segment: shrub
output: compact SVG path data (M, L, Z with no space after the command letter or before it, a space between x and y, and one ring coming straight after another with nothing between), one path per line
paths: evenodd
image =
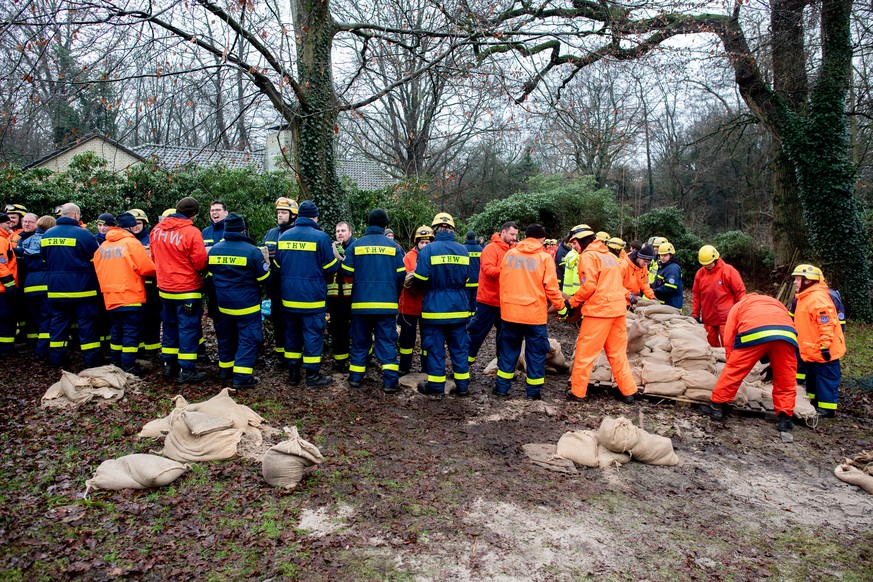
M389 226L395 233L395 240L405 248L410 248L415 230L422 225L430 225L437 211L428 194L427 184L421 181L411 180L377 190L360 190L352 186L346 186L349 190L348 198L351 211L350 223L352 222L356 236L360 236L366 228L367 218L370 211L376 208L384 208L388 214ZM458 228L462 227L458 217L454 217Z
M641 215L636 222L636 238L646 241L653 236L659 236L666 237L676 250L676 255L682 269L683 284L690 289L699 266L697 258L699 249L704 244L697 235L687 230L684 221L684 215L681 209L674 207L667 207L654 209Z
M758 243L748 234L741 231L729 231L716 235L712 244L719 250L721 258L736 268L742 276L747 286L761 289L767 286L771 269L773 268L774 260L772 249Z

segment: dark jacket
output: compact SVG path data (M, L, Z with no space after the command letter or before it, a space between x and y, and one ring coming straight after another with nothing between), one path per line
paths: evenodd
M62 216L57 219L56 226L46 232L41 241L41 255L46 264L47 274L48 299L55 301L77 301L97 296L99 286L92 261L95 252L99 247L92 234L72 218Z
M469 256L465 247L456 242L452 232L441 231L436 234L434 242L420 250L414 276L420 283L427 286L422 308L422 320L433 325L450 325L467 322L469 313L469 298L466 289L469 267Z
M262 253L250 238L239 232L230 232L224 234L224 240L211 247L208 252L208 270L211 275L216 294L219 312L227 315L236 316L260 312L261 298L260 286L266 282L270 275L269 263L264 258Z
M354 282L351 298L351 309L353 313L381 315L397 315L399 292L406 273L402 253L394 242L386 237L382 228L375 226L369 226L362 237L357 239L347 248L342 266L343 276L352 278Z
M281 278L281 293L283 306L286 311L298 313L322 313L326 311L327 279L339 269L340 264L334 256L330 239L311 218L298 217L294 227L283 233L278 242L275 262Z

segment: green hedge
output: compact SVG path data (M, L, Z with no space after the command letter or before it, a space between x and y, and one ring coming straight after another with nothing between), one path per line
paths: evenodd
M362 235L365 229L369 212L375 208L382 208L386 210L389 220L389 227L395 232L395 240L408 250L411 246L414 232L421 225L431 225L434 216L438 212L429 196L426 182L412 180L377 190L360 190L352 185L346 184L351 215L350 221L353 225L356 237ZM462 228L459 218L455 216L457 228ZM332 237L334 231L325 227Z

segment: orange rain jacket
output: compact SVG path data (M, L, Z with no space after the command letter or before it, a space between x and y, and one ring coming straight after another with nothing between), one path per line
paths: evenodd
M578 267L581 285L579 289L569 300L570 306L575 308L582 304L582 315L587 317L612 318L626 315L626 291L623 283L621 270L617 258L611 254L602 241L594 240L582 253L578 262Z
M642 295L649 299L654 299L655 297L648 280L648 269L647 265L641 268L634 264L628 255L619 260L620 269L622 274L623 284L629 294Z
M484 247L480 259L480 265L479 286L477 294L477 301L490 306L500 306L501 302L499 281L502 261L510 246L501 239L498 233L494 233L489 244Z
M107 310L112 310L120 307L146 303L146 293L143 278L156 275L156 267L143 246L133 234L119 227L112 227L107 233L105 242L94 254L94 266Z
M754 294L749 294L731 308L725 327L724 338L724 345L727 358L734 349L749 347L771 341L785 341L797 347L797 335L794 323L784 305L773 297Z
M506 252L500 265L499 285L502 289L511 290L500 295L500 316L502 320L515 323L534 325L546 324L548 320L547 310L549 301L559 310L563 309L565 303L558 285L554 260L544 249L538 239L529 238L522 241Z
M194 226L192 220L180 214L172 214L155 226L150 235L150 246L157 270L157 281L160 292L179 293L199 291L203 285L200 273L206 269L208 258L201 231Z
M11 240L12 234L0 228L0 292L6 292L7 287L17 286L18 278L17 259L12 249L14 248Z
M408 288L404 287L399 298L399 313L407 315L420 316L422 312L422 306L424 294L421 290L414 288ZM417 245L404 256L404 266L407 274L415 271L419 252Z
M692 292L692 307L691 316L696 319L701 316L704 323L711 326L721 326L725 324L731 307L742 299L746 294L746 288L738 271L732 266L717 258L715 267L711 270L701 267L695 275Z
M824 363L821 350L825 348L829 349L831 354L831 361L839 359L846 353L846 343L837 312L829 293L828 284L823 280L818 283L796 294L797 302L794 317L801 360L805 362Z

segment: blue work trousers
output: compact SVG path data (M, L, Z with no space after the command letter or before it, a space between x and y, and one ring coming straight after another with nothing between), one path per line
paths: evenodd
M453 376L459 393L464 393L468 391L470 378L468 357L469 337L464 323L444 325L435 325L427 323L422 323L421 328L423 348L427 350L428 386L431 390L442 392L445 390L446 376L446 348L448 348L453 370Z
M499 306L493 306L478 302L476 308L474 316L470 321L467 327L467 331L469 335L469 363L474 362L481 346L488 335L492 327L496 327L497 331L497 336L496 340L499 345L500 341L501 327L500 310Z
M187 299L169 299L162 297L162 323L163 327L162 342L162 358L165 363L178 364L182 369L195 370L202 334L202 322L203 304L201 298Z
M0 294L0 355L11 354L14 350L14 344L18 325L15 306L15 299L10 293L4 292Z
M62 300L49 300L51 311L50 344L50 365L55 366L60 366L67 362L67 348L71 327L77 325L79 341L86 367L91 367L98 364L100 356L99 315L100 311L96 296L74 301Z
M126 369L135 365L143 333L144 307L120 307L108 312L111 325L110 330L110 351L113 364Z
M372 345L376 356L382 367L383 386L388 387L396 385L398 378L398 370L396 316L387 314L360 314L352 313L350 334L351 344L349 375L349 381L361 381L365 375L367 359Z
M35 351L35 356L39 359L47 358L49 355L49 347L51 327L51 310L46 292L39 292L35 293L26 293L25 298L28 311L36 329L37 333L37 337Z
M311 373L318 373L320 369L324 338L325 322L325 313L301 313L285 311L285 359L289 367L296 366L302 358L304 370Z
M495 384L497 390L503 394L507 394L510 388L511 382L514 377L523 340L525 344L526 396L535 397L539 394L544 383L546 355L550 349L546 324L534 325L514 323L504 321L502 325L501 338L497 345L498 357L498 369Z
M253 374L253 367L257 358L259 346L263 341L261 314L258 310L254 313L243 315L231 315L219 312L216 322L216 334L218 346L219 365L222 371L232 369L234 385L246 382Z
M818 408L827 411L836 411L838 401L838 390L841 378L840 360L832 360L828 362L820 363L806 362L806 390L811 400L815 402Z

